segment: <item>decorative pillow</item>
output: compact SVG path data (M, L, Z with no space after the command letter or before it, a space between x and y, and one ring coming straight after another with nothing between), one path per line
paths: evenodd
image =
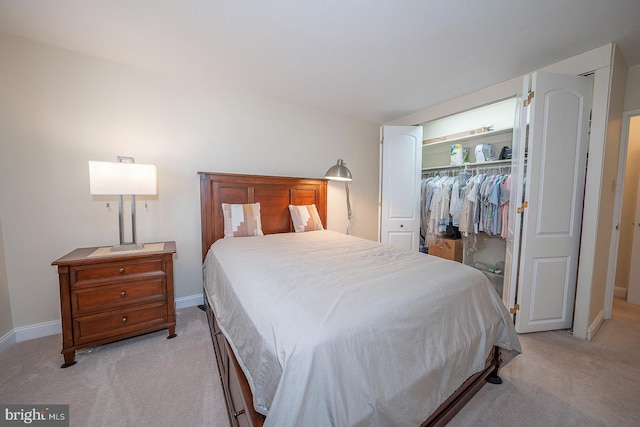
M263 232L261 228L260 203L248 204L231 204L223 203L222 206L224 222L224 237L227 238L251 236L262 236Z
M302 232L318 230L323 230L323 226L316 207L314 203L310 205L289 205L292 221L294 226L295 232Z

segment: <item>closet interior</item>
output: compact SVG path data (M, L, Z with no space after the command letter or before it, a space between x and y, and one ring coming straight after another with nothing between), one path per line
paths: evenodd
M429 254L459 261L483 271L494 285L499 294L503 293L507 235L511 186L511 150L513 143L517 109L515 97L423 124L421 205L420 232L420 250Z

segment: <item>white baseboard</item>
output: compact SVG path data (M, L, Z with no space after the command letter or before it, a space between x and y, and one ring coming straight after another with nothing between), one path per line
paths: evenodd
M626 299L627 293L627 288L626 288L615 286L614 289L614 294L616 297L620 297L624 299Z
M16 342L15 330L10 331L0 338L0 354L4 353L6 351L13 346Z
M175 308L178 309L195 306L205 303L204 302L202 293L199 294L177 298L175 300Z
M591 341L592 339L596 334L604 322L604 310L600 310L600 311L588 329L586 339L587 341Z
M0 338L0 353L6 351L15 343L61 333L62 329L60 319L55 321L45 322L37 324L15 328ZM179 309L203 304L203 294L197 294L175 299L175 308Z
M20 342L24 341L61 333L62 331L61 320L56 320L32 325L15 328L16 342Z

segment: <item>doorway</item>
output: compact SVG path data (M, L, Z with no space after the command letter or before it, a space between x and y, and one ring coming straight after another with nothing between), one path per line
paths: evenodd
M640 162L640 110L635 110L624 113L623 118L618 169L616 195L614 211L614 224L611 241L609 271L607 282L605 309L605 319L611 319L614 297L626 299L629 287L630 268L632 263L632 253L634 229L638 226L636 217L636 201L640 176L640 171L637 166ZM635 283L634 286L640 286L640 283Z

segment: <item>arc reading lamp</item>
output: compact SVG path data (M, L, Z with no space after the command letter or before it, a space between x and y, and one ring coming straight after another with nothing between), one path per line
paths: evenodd
M346 166L346 164L340 157L337 161L337 164L328 169L325 174L325 178L331 180L340 181L344 181L345 185L347 208L348 219L346 232L347 236L351 234L351 221L353 216L350 203L348 182L352 180L352 175L350 171Z
M135 163L134 157L117 156L118 162L89 161L90 195L118 195L119 231L120 245L111 247L111 251L131 250L142 249L143 245L137 243L136 234L135 201L135 195L157 195L157 170L155 165ZM131 200L131 231L132 241L126 243L124 235L123 200L123 195L129 195Z

